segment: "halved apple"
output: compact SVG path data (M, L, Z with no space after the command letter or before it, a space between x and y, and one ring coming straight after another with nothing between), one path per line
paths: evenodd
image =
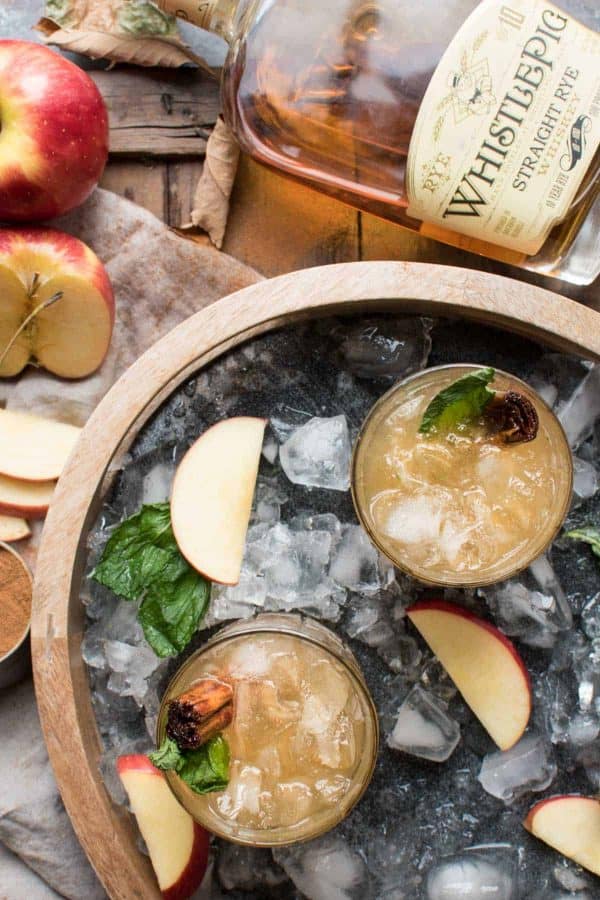
M0 232L0 293L2 297L0 308L0 377L15 376L33 359L50 371L62 377L79 378L90 374L98 368L105 356L111 340L114 318L114 299L111 285L104 266L89 247L71 235L50 228L4 229ZM12 343L13 337L29 316L31 317Z
M37 482L20 480L0 475L0 513L9 516L24 516L31 519L39 519L45 517L56 485L55 481L43 481Z
M562 854L595 874L600 876L600 801L594 798L589 798L577 795L560 795L538 802L529 812L523 824L528 831Z
M0 409L0 473L13 478L34 482L48 481L58 478L79 436L81 428L21 412Z
M0 541L9 543L23 539L30 536L31 532L27 522L22 518L0 514Z
M206 870L209 851L209 835L178 802L171 791L162 772L153 766L146 756L139 754L120 756L117 762L117 770L127 794L141 833L147 846L160 889L165 900L187 900L200 886Z
M252 417L235 417L221 421L203 433L187 452L177 470L173 484L171 502L171 515L173 531L180 550L192 566L212 581L232 585L238 582L260 457L266 420Z
M501 750L506 750L515 745L525 731L531 712L531 689L528 673L513 644L495 627L464 609L446 602L433 600L418 603L407 611L408 617L424 638L447 671L469 706Z

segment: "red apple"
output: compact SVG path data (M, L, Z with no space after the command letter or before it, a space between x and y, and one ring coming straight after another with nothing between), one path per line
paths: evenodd
M27 523L24 519L6 515L0 514L0 541L9 542L18 541L30 536L31 532Z
M117 762L117 770L129 798L131 808L137 820L140 831L148 849L164 900L187 900L199 887L206 871L209 851L209 833L198 824L178 802L171 791L162 772L153 766L146 756L135 754L120 757Z
M458 606L442 601L433 600L420 602L407 610L408 617L422 635L449 674L469 706L501 750L507 750L518 742L525 730L531 713L531 688L528 672L513 644L493 625Z
M239 578L252 502L260 458L266 420L252 417L240 416L223 420L205 431L191 447L178 467L173 484L171 502L172 527L179 548L190 564L212 581L227 584L236 584Z
M25 481L0 475L0 513L9 516L25 516L31 519L37 519L44 518L48 509L55 487L55 481Z
M595 874L600 876L600 802L595 798L588 798L577 795L562 795L540 801L529 812L523 824L528 831L565 856L576 862Z
M0 229L0 376L8 377L16 375L32 360L61 377L78 378L91 374L102 363L110 343L114 320L114 300L112 288L104 266L88 246L71 235L49 228L23 229ZM12 339L31 313L35 314L11 343ZM53 297L59 298L44 308ZM0 135L0 172L2 144Z
M108 155L108 116L102 96L89 76L78 67L48 48L28 41L0 40L0 219L9 222L42 221L62 214L82 203L100 179Z

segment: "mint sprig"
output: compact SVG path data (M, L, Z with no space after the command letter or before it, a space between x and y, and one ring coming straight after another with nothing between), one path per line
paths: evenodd
M195 633L207 609L210 597L210 583L190 566L180 552L171 527L170 508L168 503L144 505L140 511L120 524L112 534L104 549L101 559L91 574L92 579L112 590L126 601L142 601L137 614L146 639L158 657L174 656L183 651Z
M464 375L438 393L431 401L426 409L418 433L427 434L433 432L442 432L449 431L468 424L479 417L496 393L486 387L494 379L495 371L491 366L483 369Z
M583 526L565 533L565 537L573 540L577 540L585 542L589 544L593 553L600 558L600 529L594 526Z
M230 753L228 743L222 735L217 735L197 749L181 751L175 741L166 737L157 751L149 754L150 761L158 768L164 771L173 770L196 793L202 794L224 790L229 781L229 771Z

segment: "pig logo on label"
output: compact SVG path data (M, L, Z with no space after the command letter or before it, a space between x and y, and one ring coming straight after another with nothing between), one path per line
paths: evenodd
M567 143L567 153L562 156L560 162L561 169L565 172L571 171L581 159L584 153L586 145L586 133L589 132L592 126L592 121L590 117L586 115L580 115L575 121L571 127L571 131Z
M467 67L462 67L460 71L453 72L449 79L449 85L452 89L451 100L455 123L459 124L471 116L481 116L489 114L496 102L496 98L493 89L487 59Z

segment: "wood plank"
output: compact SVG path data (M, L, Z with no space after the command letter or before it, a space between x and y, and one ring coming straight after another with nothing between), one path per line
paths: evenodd
M359 258L359 234L358 215L355 210L265 168L242 155L232 197L230 213L223 250L268 276L273 276L301 268L329 263L351 261Z
M220 104L218 83L205 74L191 69L173 71L156 69L122 68L105 71L89 72L104 97L109 113L111 154L119 156L136 156L145 155L171 157L204 155L207 140L218 115Z
M196 186L202 172L203 164L200 160L184 160L186 161L168 162L167 170L166 206L167 210L166 221L172 226L177 227L189 223Z
M116 193L138 204L151 212L160 219L166 221L168 212L166 197L167 175L167 165L164 161L144 164L131 160L109 160L99 185Z

